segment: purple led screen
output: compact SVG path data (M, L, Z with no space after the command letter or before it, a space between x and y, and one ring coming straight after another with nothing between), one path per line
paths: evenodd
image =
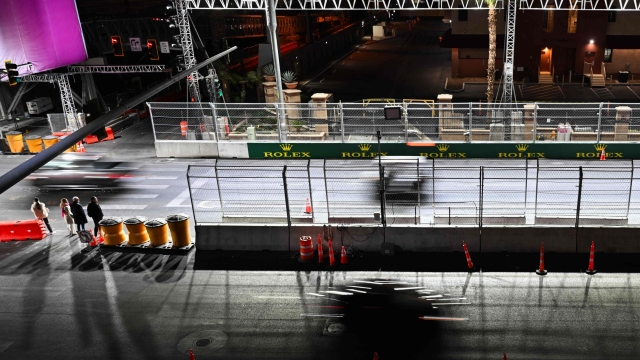
M18 68L20 75L40 72L85 61L87 56L75 0L0 0L2 7L0 11L0 67L4 68L4 60L11 60L17 64L32 63L31 67L22 65ZM6 75L1 80L6 81Z

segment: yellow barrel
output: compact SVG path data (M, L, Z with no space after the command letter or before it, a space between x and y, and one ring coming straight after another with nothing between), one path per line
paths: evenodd
M42 138L42 139L44 143L44 148L46 149L56 144L59 140L60 139L56 136L52 135L49 135Z
M38 135L29 135L25 137L25 138L29 152L34 153L38 153L42 151L43 149L42 137Z
M147 218L143 216L137 216L125 220L124 223L128 231L128 243L131 245L137 245L145 243L149 241L149 236L144 225L144 222L147 221Z
M10 149L12 153L20 153L24 152L24 145L23 140L22 133L17 131L11 131L5 134L7 140L9 144Z
M157 218L148 221L144 223L146 229L149 236L150 241L153 246L158 246L167 244L169 241L169 234L167 222L161 218Z
M104 235L104 245L118 245L122 244L127 241L127 237L123 229L123 223L122 218L116 217L109 217L102 219L99 223L101 230Z
M77 150L77 143L75 144L63 152L65 153L76 152ZM59 139L63 139L67 136L64 136Z
M182 247L190 245L191 243L189 216L183 213L178 214L170 215L165 218L168 223L169 228L174 246L177 247Z

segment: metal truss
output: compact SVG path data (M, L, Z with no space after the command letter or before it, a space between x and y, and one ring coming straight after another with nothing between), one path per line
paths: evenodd
M515 41L516 19L516 0L508 0L506 35L506 39L504 67L503 76L503 91L502 102L508 104L512 102L514 93L513 92L513 79L514 63Z
M183 51L184 64L187 69L195 66L197 62L195 57L192 38L191 34L187 0L174 0L174 6L176 11L175 20L179 30L181 43ZM187 77L187 84L190 97L196 102L200 102L201 100L198 81L201 77L197 71Z
M76 109L75 109L73 97L67 75L63 73L63 75L58 76L57 80L59 85L63 109L64 114L65 113L67 124L76 124Z
M276 4L277 10L298 10L302 9L313 10L440 10L466 9L471 10L488 10L488 6L484 0L277 0ZM517 0L521 10L542 10L549 9L550 4L554 6L554 10L587 10L640 11L640 0ZM239 9L245 9L266 10L266 0L184 0L188 9L230 10ZM496 0L495 9L504 9L504 0Z
M70 73L140 73L161 72L165 72L165 65L122 65L118 66L69 66L68 69Z
M44 73L46 74L40 74L26 75L19 77L19 81L22 82L46 82L53 83L57 81L60 76L62 76L62 74L48 74Z

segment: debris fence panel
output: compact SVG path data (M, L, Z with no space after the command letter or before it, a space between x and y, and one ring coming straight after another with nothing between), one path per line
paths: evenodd
M499 225L623 225L640 223L640 191L633 161L606 162L598 166L584 162L568 168L552 161L521 161L515 162L476 160L450 161L405 157L400 159L392 158L361 160L262 160L227 159L189 166L188 180L196 223L278 223L382 224L385 218L387 224L456 225L486 226ZM381 184L385 189L382 197Z
M609 141L640 141L640 105L617 103L521 103L504 105L499 103L419 103L415 102L389 103L368 102L358 103L332 103L311 102L307 103L255 103L251 104L231 103L148 103L156 140L272 141L310 141L375 142L377 132L381 132L382 142L432 142L489 142L586 141L590 142ZM386 106L401 107L401 119L385 119Z

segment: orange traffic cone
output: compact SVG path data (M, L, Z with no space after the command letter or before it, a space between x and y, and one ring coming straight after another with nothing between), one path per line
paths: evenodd
M331 241L328 241L329 253L329 259L330 265L331 267L335 266L335 261L334 254L333 250L332 243Z
M468 268L470 271L474 268L470 255L468 251L468 248L465 242L463 240L463 247L467 262Z
M600 160L602 161L606 160L606 156L605 149L602 149L601 151Z
M597 272L594 268L594 242L593 240L590 248L590 252L589 263L588 268L586 272L587 274L592 275L596 274Z
M503 353L503 360L507 360L507 356L506 353Z
M311 214L312 212L311 204L309 198L306 199L305 212L307 214Z
M376 352L374 352L374 355L373 360L379 360L378 353Z
M342 246L341 255L341 264L344 265L348 264L348 259L346 251L344 246Z
M80 143L79 141L76 152L83 153L87 152L86 151L81 141Z
M192 350L193 349L190 349L188 350L189 360L195 360L195 356Z
M323 251L321 234L318 234L318 243L317 247L318 259L318 263L323 263Z
M536 270L536 274L541 275L545 275L548 273L547 272L544 268L544 244L543 242L540 248L540 253L539 268L540 269Z

